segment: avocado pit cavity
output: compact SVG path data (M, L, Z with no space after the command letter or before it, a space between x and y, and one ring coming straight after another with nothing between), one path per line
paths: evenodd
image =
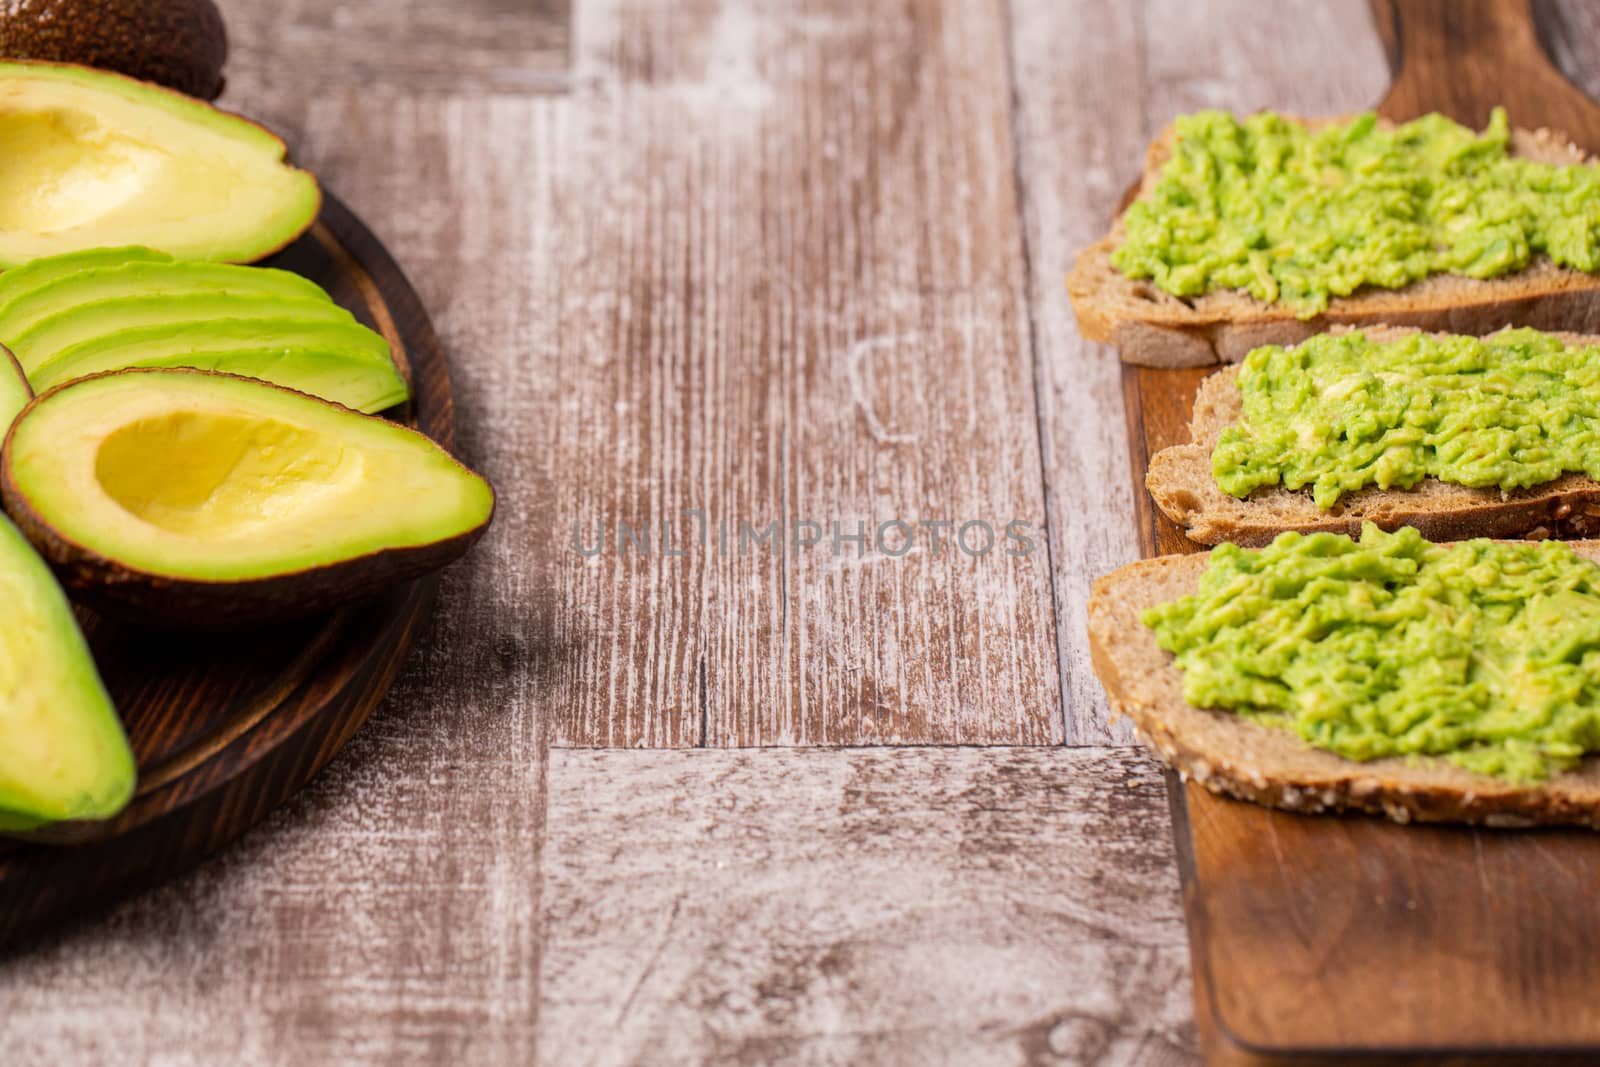
M314 510L320 500L354 486L361 479L362 457L323 435L276 420L182 411L146 418L117 429L102 442L96 458L96 478L105 492L128 512L173 534L209 540L245 538L254 534L260 527Z

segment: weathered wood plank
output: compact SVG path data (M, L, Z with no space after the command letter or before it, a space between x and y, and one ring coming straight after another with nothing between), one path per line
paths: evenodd
M622 3L581 9L578 111L549 149L559 211L549 216L563 404L557 414L550 523L560 526L556 588L561 686L552 696L553 744L626 746L1049 742L1062 737L1047 562L1040 532L1031 556L1008 556L1004 539L978 559L953 544L961 522L987 522L998 538L1013 519L1042 528L1043 506L1009 131L1001 4L924 0L891 9L835 0L800 11L790 4ZM903 528L868 549L834 537L895 520L946 523L937 553L926 529L902 559ZM652 548L618 550L617 523L650 531ZM574 523L589 546L606 530L608 547L588 560L571 546ZM739 535L742 522L761 532L777 521L781 543L761 545ZM810 520L823 543L796 549L789 531ZM708 545L693 545L692 508L709 518ZM662 555L661 523L670 520L681 559ZM982 529L971 528L969 547L987 547Z
M1199 4L1178 0L1149 0L1141 4L1064 4L1049 0L1014 0L1012 32L1018 149L1031 269L1031 307L1039 364L1061 666L1069 744L1128 743L1129 727L1108 723L1103 695L1090 670L1084 616L1091 581L1138 555L1116 354L1079 338L1063 283L1076 251L1102 234L1122 194L1138 175L1147 143L1173 115L1209 106L1250 110L1268 106L1314 114L1352 110L1373 103L1386 85L1387 67L1363 3L1264 5L1243 0Z
M507 93L564 91L569 85L570 0L386 0L382 3L329 3L324 0L218 0L229 31L231 51L225 75L234 91L228 102L250 99L263 85L277 95L306 97L328 91L390 92Z
M1600 99L1600 7L1583 0L1535 0L1533 7L1539 38L1557 68L1592 98Z
M1184 942L1161 778L1153 764L1131 749L1057 749L702 752L551 751L540 1050L541 1062L606 1064L943 1063L968 1065L1059 1062L1114 1065L1190 1063L1194 1054Z
M530 1062L539 956L536 919L541 767L530 718L508 714L526 684L494 654L516 625L495 582L508 543L503 540L449 579L429 650L416 658L384 707L314 784L237 844L193 873L9 957L0 966L0 1001L5 1017L5 1062L14 1064Z

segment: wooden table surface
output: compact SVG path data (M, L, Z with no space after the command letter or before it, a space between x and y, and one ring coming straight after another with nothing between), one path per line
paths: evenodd
M1108 715L1089 666L1082 616L1090 580L1137 554L1116 357L1078 339L1062 282L1074 250L1098 235L1157 129L1175 113L1205 107L1341 113L1376 101L1389 73L1364 0L1271 4L1185 0L574 0L387 0L383 4L226 0L234 46L226 104L269 123L386 240L429 305L454 365L463 453L496 481L503 506L487 542L448 575L436 620L390 698L343 756L291 805L195 872L0 960L1 1059L8 1064L677 1063L1189 1064L1197 1059L1184 932L1161 773ZM1600 9L1573 0L1539 6L1542 35L1560 66L1591 93L1600 88ZM1033 532L1034 552L971 554L950 540L967 521ZM616 536L618 523L651 531L648 552ZM845 535L903 521L865 550Z

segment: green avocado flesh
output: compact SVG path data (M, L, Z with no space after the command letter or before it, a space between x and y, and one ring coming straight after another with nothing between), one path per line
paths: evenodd
M24 367L41 368L70 347L129 329L162 326L173 329L205 323L220 324L248 320L355 323L348 311L328 301L200 292L194 294L142 296L100 301L75 307L42 320L6 341Z
M1539 252L1561 266L1589 273L1600 269L1600 166L1536 163L1509 155L1510 130L1505 111L1496 108L1482 136L1435 113L1385 130L1373 114L1315 129L1268 111L1243 119L1212 110L1176 119L1176 147L1151 188L1124 215L1125 241L1113 254L1113 264L1130 278L1147 278L1172 295L1194 298L1216 290L1244 290L1261 301L1282 303L1306 319L1326 309L1330 298L1350 295L1363 286L1398 288L1441 271L1485 279L1524 269Z
M1195 707L1232 710L1262 724L1291 730L1308 744L1359 761L1388 757L1440 757L1475 773L1531 785L1576 765L1583 754L1600 749L1600 569L1561 542L1498 542L1480 540L1435 546L1407 527L1390 535L1367 523L1358 543L1343 535L1283 533L1267 548L1249 551L1227 543L1213 550L1196 594L1147 610L1142 617L1183 673L1184 699Z
M130 367L183 366L254 376L371 413L405 401L410 393L383 337L359 323L314 282L284 270L176 260L147 248L89 250L41 260L0 276L0 343L11 348L36 391L91 374Z
M145 245L185 259L250 262L284 246L313 223L321 201L315 178L284 163L284 143L263 128L181 94L105 72L64 65L0 62L0 196L0 267L16 266L42 257L109 245Z
M185 262L136 262L85 267L67 275L50 278L22 289L0 305L0 343L10 343L44 321L89 304L136 297L168 297L200 295L254 297L288 301L332 303L326 292L314 283L292 272L264 268ZM0 275L0 282L11 275Z
M388 346L381 336L355 323L298 321L262 319L194 323L178 327L158 326L121 330L67 348L45 364L29 371L29 379L37 392L92 374L133 367L187 367L232 373L276 383L365 412L383 411L407 400L409 388L390 357Z
M115 248L98 248L35 260L25 265L0 272L0 308L4 308L19 295L67 276L105 266L115 266L136 262L171 262L171 257L161 252L138 246Z
M1570 347L1554 336L1530 329L1514 329L1483 338L1415 334L1393 341L1371 342L1361 332L1316 336L1293 348L1267 346L1250 352L1238 378L1243 406L1242 417L1222 431L1212 454L1213 475L1222 490L1242 498L1258 487L1279 485L1294 491L1311 485L1317 507L1327 511L1345 494L1370 486L1412 488L1425 477L1463 486L1508 490L1545 484L1570 471L1600 479L1600 347Z
M0 800L0 831L21 831L64 820L103 819L119 813L131 796L136 776L135 763L119 721L99 677L67 601L44 562L9 521L0 516L0 594L6 606L0 618Z
M252 380L183 370L131 371L82 381L45 396L18 420L5 451L8 506L25 506L35 523L130 572L159 576L163 582L235 583L292 574L455 539L483 528L493 511L493 495L487 483L424 436L396 424Z

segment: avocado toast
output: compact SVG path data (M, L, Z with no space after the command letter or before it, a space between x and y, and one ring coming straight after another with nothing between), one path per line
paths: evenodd
M1389 529L1410 524L1437 541L1476 536L1506 537L1585 536L1600 533L1600 483L1584 473L1569 470L1522 487L1468 486L1428 476L1408 487L1372 485L1342 494L1330 508L1319 507L1310 489L1265 484L1241 498L1223 490L1214 471L1213 455L1222 437L1238 426L1243 412L1240 376L1251 371L1253 363L1221 369L1204 380L1197 391L1190 427L1191 442L1161 450L1151 460L1145 483L1157 507L1195 540L1208 545L1228 541L1244 545L1264 545L1282 530L1355 532L1367 520ZM1360 336L1378 346L1413 339L1449 341L1447 335L1421 335L1417 330L1380 327L1340 336ZM1578 352L1600 346L1600 337L1560 333L1545 336ZM1336 424L1326 429L1347 437L1356 431ZM1509 333L1470 342L1493 347L1497 337L1516 336Z
M1146 621L1152 612L1196 593L1213 557L1198 553L1139 561L1097 581L1087 611L1093 664L1116 713L1130 717L1141 736L1171 767L1214 792L1294 811L1356 810L1386 815L1398 821L1454 821L1506 827L1542 824L1574 824L1600 828L1600 761L1585 759L1541 779L1478 773L1436 755L1385 755L1361 761L1311 743L1286 725L1226 709L1198 707L1185 698L1185 676ZM1390 651L1402 662L1383 675L1382 640L1359 655L1328 649L1333 664L1322 663L1317 685L1304 685L1288 699L1281 688L1255 699L1314 702L1327 691L1329 672L1353 674L1357 693L1339 713L1349 722L1372 718L1379 692L1432 653L1396 644ZM1308 615L1303 627L1268 636L1310 649L1327 636ZM1380 601L1368 615L1384 618L1383 590L1405 585L1381 574L1375 581L1351 581L1352 595L1378 593ZM1600 541L1571 542L1575 562L1600 562ZM1276 678L1260 658L1271 642L1254 645L1255 660L1241 666L1263 672L1257 680ZM1229 617L1218 629L1229 639L1253 620ZM1375 533L1378 556L1397 550L1380 539L1404 536ZM1430 706L1419 688L1410 713L1425 714ZM1524 545L1530 551L1565 552L1566 544ZM1460 668L1467 686L1478 683L1472 664ZM1585 590L1583 607L1600 609L1600 599ZM1293 680L1304 665L1291 662L1281 674ZM1501 704L1488 703L1487 715L1505 713L1503 690ZM1340 535L1322 534L1323 544L1350 541ZM1311 708L1313 713L1334 719L1334 709ZM1421 545L1419 538L1406 548L1415 553ZM1457 588L1473 584L1470 573Z
M1587 270L1564 266L1536 248L1519 247L1524 259L1505 272L1475 276L1448 270L1388 270L1405 266L1415 249L1396 251L1379 244L1362 247L1361 254L1388 257L1373 274L1397 273L1393 285L1363 284L1344 295L1333 294L1315 314L1281 300L1267 301L1240 287L1211 286L1198 293L1174 294L1150 278L1131 276L1117 265L1118 252L1128 243L1128 212L1122 213L1104 238L1080 252L1067 283L1080 331L1089 340L1114 342L1127 362L1163 367L1194 366L1241 360L1251 349L1266 344L1290 344L1337 325L1390 325L1482 335L1512 323L1547 330L1600 333L1600 279ZM1585 154L1548 130L1492 130L1481 139L1502 146L1506 159L1541 164L1559 177L1594 171ZM1181 152L1179 119L1150 146L1136 204L1156 196L1169 163ZM1336 135L1361 123L1364 137L1381 137L1398 129L1386 121L1368 116L1315 119L1269 116L1309 132ZM1244 236L1244 245L1272 243L1290 260L1315 260L1328 234L1296 234L1291 227L1286 233ZM1269 249L1238 247L1239 234L1212 236L1230 257ZM1362 213L1356 212L1349 239L1363 241ZM1303 218L1304 212L1288 211L1289 218ZM1297 237L1311 252L1295 248Z

